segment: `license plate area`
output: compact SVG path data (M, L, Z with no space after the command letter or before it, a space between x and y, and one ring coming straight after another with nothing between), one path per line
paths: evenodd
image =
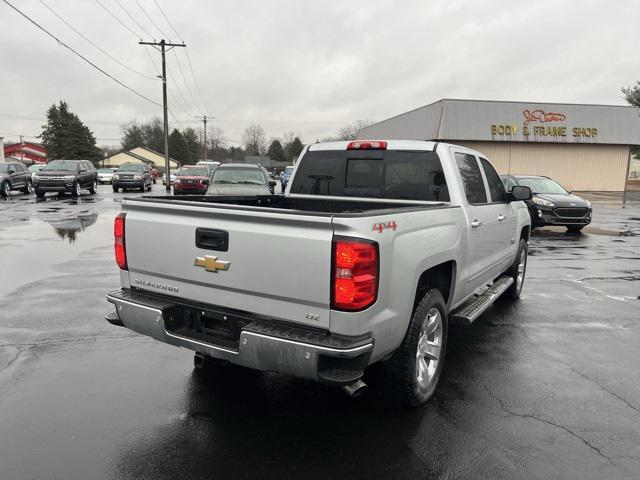
M185 305L176 305L164 311L165 327L168 333L182 337L191 339L211 345L238 350L241 330L250 321L237 315L212 309L206 309Z

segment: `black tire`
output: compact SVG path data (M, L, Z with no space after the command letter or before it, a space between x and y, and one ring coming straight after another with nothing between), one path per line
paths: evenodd
M583 226L567 226L567 231L573 233L579 233L585 227Z
M114 193L118 193L119 189L118 187L114 186L112 188Z
M144 180L140 188L139 188L141 193L142 192L144 193L146 189L146 184L145 186Z
M21 191L25 194L29 194L33 193L33 185L31 180L27 180L27 182L23 190Z
M4 181L0 187L0 196L4 198L8 197L10 195L11 187L8 181Z
M158 181L154 178L153 180L153 184L156 184L157 182Z
M505 273L507 275L513 278L513 283L504 294L506 296L513 299L519 299L525 279L528 255L528 243L525 239L521 238L519 242L517 253L513 263ZM522 262L522 272L520 270ZM522 273L521 279L519 276Z
M43 198L45 196L45 192L38 189L37 190L36 188L35 193L38 198Z
M413 407L418 406L428 401L435 392L445 361L448 332L448 319L446 303L440 291L436 289L430 289L423 296L414 311L403 342L392 358L387 362L388 375L391 381L399 401L408 406ZM431 351L419 360L418 353L422 339L426 332L426 343L431 342ZM429 340L428 328L434 320L434 315L439 315L439 330L432 331L433 339ZM423 380L420 380L420 374L419 361L423 361L426 367L423 371ZM431 356L435 351L439 352L435 364ZM426 380L424 376L432 366L434 369ZM439 340L439 349L435 350L438 342Z
M73 183L72 190L71 192L72 196L76 197L80 196L80 189L81 189L80 185L78 181L77 181Z
M89 189L90 194L95 194L97 191L97 182L95 179L92 181L92 185Z

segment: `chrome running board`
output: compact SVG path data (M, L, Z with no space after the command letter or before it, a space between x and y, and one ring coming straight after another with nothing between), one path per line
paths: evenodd
M453 324L469 325L474 321L490 306L514 283L513 277L503 276L498 279L488 288L480 294L472 298L455 311L451 318Z

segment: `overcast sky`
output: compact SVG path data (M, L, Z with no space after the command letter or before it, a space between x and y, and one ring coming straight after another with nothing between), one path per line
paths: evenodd
M127 30L93 0L8 0L65 42L125 84L156 102L161 102L161 82L126 69L86 42L45 8L44 2L76 29L128 67L151 78L158 74L147 53L136 41L163 38L160 28L172 41L185 40L195 73L196 87L184 49L168 53L170 108L183 126L202 126L193 116L205 113L216 117L209 125L221 127L230 143L240 142L244 128L254 122L263 125L269 138L293 131L301 134L305 143L333 134L341 125L358 120L381 120L442 98L464 98L584 103L624 104L619 89L640 79L640 4L638 0L612 1L400 1L241 1L98 0L136 34ZM10 140L39 134L47 107L63 98L97 136L99 145L119 145L120 125L134 119L145 121L162 114L161 108L138 97L89 66L0 1L0 133ZM179 35L167 24L155 2L160 5ZM149 51L158 66L159 52ZM155 27L137 3L155 21ZM117 2L138 22L137 26ZM172 128L180 125L170 118Z

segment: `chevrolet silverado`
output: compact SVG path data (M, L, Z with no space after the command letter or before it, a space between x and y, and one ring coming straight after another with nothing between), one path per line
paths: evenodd
M517 186L507 193L497 173L484 154L451 144L424 141L374 140L366 141L316 143L304 149L283 195L159 197L126 198L114 223L115 255L120 271L121 288L106 295L115 308L106 320L163 342L195 351L196 367L227 362L258 370L279 372L343 387L353 397L367 388L362 378L367 367L381 361L399 398L411 407L425 402L433 395L443 368L450 323L470 324L501 295L519 298L526 271L530 218L523 200L531 198L530 188ZM154 238L155 249L149 249L149 238Z

